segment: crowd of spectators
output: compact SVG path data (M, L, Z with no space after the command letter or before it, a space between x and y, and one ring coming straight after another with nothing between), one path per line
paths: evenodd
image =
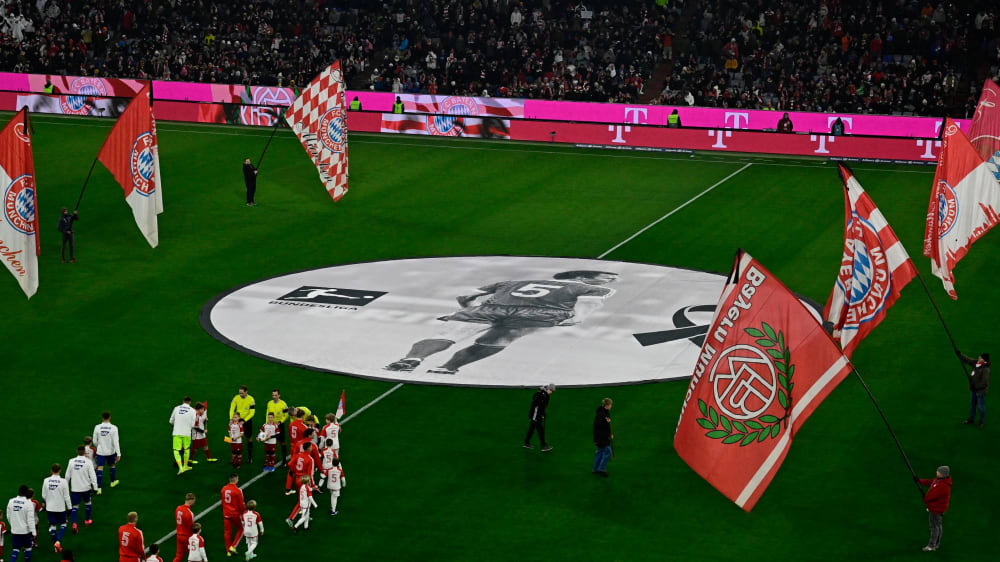
M967 116L974 108L983 76L997 74L1000 61L1000 2L900 0L687 0L691 11L698 14L672 41L674 57L672 72L662 85L658 102L672 104L689 103L706 106L865 113Z
M996 73L1000 58L1000 4L979 0L602 0L279 0L0 0L0 63L4 71L290 86L304 85L334 59L341 59L349 87L395 92L658 103L792 110L963 115L974 103L982 76ZM649 82L658 68L665 81Z
M648 0L427 0L249 0L238 2L215 0L0 0L2 36L0 55L4 70L31 72L291 86L305 84L334 59L341 59L350 86L397 92L419 92L636 102L660 56L660 35L677 13Z

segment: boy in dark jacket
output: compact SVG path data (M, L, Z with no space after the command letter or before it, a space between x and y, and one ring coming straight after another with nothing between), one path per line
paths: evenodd
M934 551L938 549L942 534L942 524L943 514L948 510L951 492L952 483L949 466L942 466L937 469L935 479L918 479L920 486L930 486L924 497L924 502L929 515L929 521L930 537L927 546L923 547L922 551Z
M956 348L955 352L963 362L973 366L973 371L968 375L971 400L969 418L962 423L969 424L975 423L975 415L978 409L980 416L979 428L984 428L986 411L985 404L985 397L989 387L990 375L990 360L989 353L984 352L976 359L964 355Z
M602 400L602 405L597 408L593 424L593 439L597 449L594 460L593 469L593 474L598 474L604 477L608 476L606 469L607 464L612 454L612 446L613 434L611 428L610 412L613 402L609 397Z

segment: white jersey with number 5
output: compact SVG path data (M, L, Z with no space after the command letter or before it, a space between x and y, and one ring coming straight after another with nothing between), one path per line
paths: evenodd
M207 562L208 558L205 549L205 542L199 533L191 536L188 540L189 562Z
M246 511L241 517L245 537L257 537L263 529L262 517L255 511Z

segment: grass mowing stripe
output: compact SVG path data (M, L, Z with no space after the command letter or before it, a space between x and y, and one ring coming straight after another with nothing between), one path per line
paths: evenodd
M403 386L403 383L399 383L371 401L355 412L345 418L340 424L343 425L364 411ZM194 517L194 521L198 521L212 511L221 506L221 499ZM262 471L242 485L239 489L244 490L266 475L271 473ZM176 535L176 529L162 537L154 543L158 545L168 540ZM288 462L286 457L285 462Z
M731 178L737 175L754 164L750 161L737 170L696 195L687 201L638 231L624 240L598 256L598 259L602 259L609 254L637 237L643 233L685 207L711 191Z

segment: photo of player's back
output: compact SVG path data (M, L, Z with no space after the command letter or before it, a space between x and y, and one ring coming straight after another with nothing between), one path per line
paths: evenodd
M268 359L310 368L371 378L433 384L480 386L534 386L551 383L563 386L589 386L690 377L701 342L725 280L722 275L655 265L587 259L501 256L412 259L362 263L299 272L245 285L208 302L202 314L202 325L217 338L241 350Z

